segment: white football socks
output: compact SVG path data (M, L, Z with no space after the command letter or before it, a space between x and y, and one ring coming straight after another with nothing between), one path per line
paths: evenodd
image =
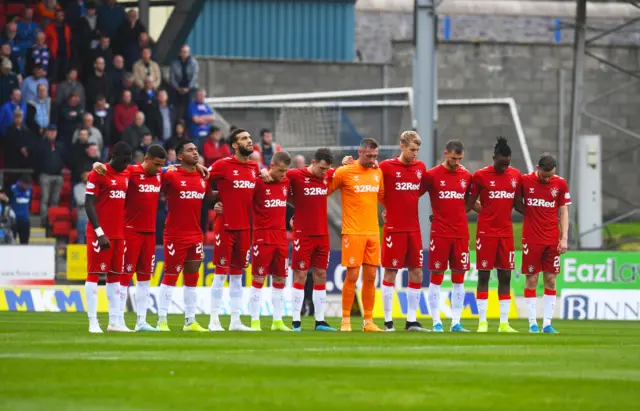
M440 285L435 284L431 283L428 289L428 298L429 308L432 318L434 326L441 323L440 310Z
M314 306L315 314L315 319L317 322L321 322L325 321L325 316L326 294L326 289L318 290L314 289L312 294L312 298ZM298 313L298 318L300 315ZM297 312L300 313L300 310Z
M240 317L242 302L242 295L243 291L242 284L242 275L229 275L230 281L229 292L231 307L231 322L240 322Z
M97 292L98 288L98 284L93 282L85 282L85 294L87 305L87 314L91 325L97 323L97 303L98 297Z
M508 323L508 319L510 310L511 299L501 299L500 301L499 299L500 319L500 323Z
M544 294L543 297L544 310L543 317L543 327L551 325L556 303L556 295L550 295Z
M137 319L137 324L145 324L148 307L148 303L150 292L150 281L138 281L136 285L135 296Z
M534 297L525 297L525 299L528 311L529 324L532 325L537 324L536 315L537 317L537 299L534 295Z
M301 312L304 300L304 289L298 289L294 287L292 290L292 321L296 322L300 320L301 316Z
M120 285L120 305L119 310L120 322L124 325L126 325L124 317L127 303L128 291L128 286L124 286Z
M477 304L479 317L479 321L480 323L488 321L487 320L488 299L477 299Z
M212 282L211 291L211 301L210 324L219 323L219 316L220 308L223 296L224 282L227 274L215 274Z
M411 323L417 321L417 311L419 306L421 295L422 294L421 289L408 288L407 295L408 300L407 305L407 322ZM386 320L386 310L385 312L385 322Z
M284 290L281 288L276 288L272 286L272 293L273 315L273 321L282 321L283 314L284 310Z
M393 317L392 316L392 309L394 290L393 286L386 285L382 284L382 295L384 315L384 321L387 322L392 321Z
M195 316L197 309L197 287L193 287L183 286L183 297L185 309L185 326L195 322Z
M452 326L460 323L461 316L464 304L464 299L465 295L464 284L454 283L452 285L451 307L452 317Z
M161 284L159 289L158 308L158 322L166 322L168 313L172 300L172 294L175 287L165 284Z
M113 326L118 325L119 321L120 307L121 303L120 296L120 286L119 282L115 282L111 283L106 283L106 291L108 303L109 321L109 325Z
M262 288L258 288L253 285L251 289L250 304L250 310L251 320L254 321L259 320L260 316L261 307L262 301Z

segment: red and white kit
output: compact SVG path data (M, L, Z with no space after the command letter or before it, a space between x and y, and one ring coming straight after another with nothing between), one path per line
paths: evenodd
M462 272L469 270L469 243L468 223L466 213L466 198L470 188L472 174L461 165L454 171L450 171L441 164L429 170L424 178L426 179L425 184L429 192L434 219L431 228L429 248L429 270L442 272L449 268L453 271Z
M141 165L130 165L128 169L130 176L125 209L125 237L127 245L124 260L124 273L152 274L155 266L155 246L156 217L162 182L162 178L160 174L149 176Z
M323 178L317 178L310 173L307 168L288 170L287 177L290 181L290 190L295 211L295 218L293 230L292 268L296 270L306 270L312 268L327 270L329 260L330 244L328 230L327 203L328 187L336 169L329 169Z
M476 238L476 269L481 270L491 270L495 268L505 270L513 270L515 266L515 252L511 217L516 193L520 190L521 176L517 169L510 167L502 173L498 173L492 165L476 171L473 176L471 192L472 196L478 196L482 206L478 219Z
M285 178L279 182L265 183L259 178L256 182L256 187L253 202L253 222L252 267L254 275L270 275L282 277L286 277L287 271L288 246L286 232L286 209L289 190L289 180Z
M524 203L524 218L522 238L522 274L535 274L541 272L558 274L560 270L560 254L557 249L560 237L560 233L558 225L558 211L560 207L571 204L571 197L567 183L562 177L554 176L546 183L541 182L536 173L534 172L522 176L522 195Z
M210 183L217 182L218 197L224 206L224 213L217 217L214 229L215 242L214 255L214 263L216 267L216 274L225 274L240 275L249 262L251 241L250 219L254 192L259 174L259 168L257 163L250 161L243 163L232 157L228 157L215 162L210 168Z
M185 261L203 261L203 236L200 223L203 202L209 189L208 183L197 170L192 172L180 169L164 174L162 184L162 188L166 195L168 208L168 213L165 225L164 240L165 274L174 275L180 274L184 266Z
M106 167L107 173L103 176L98 175L94 170L89 173L86 190L86 194L91 195L97 198L95 207L100 225L110 243L110 248L103 250L99 247L98 239L90 222L87 225L87 270L88 274L109 273L121 274L123 272L125 245L124 227L125 205L129 175L128 171L117 172L108 163Z
M424 178L427 172L425 165L420 161L415 161L409 164L405 164L397 158L381 161L379 166L383 173L385 192L386 223L384 229L382 248L382 266L389 269L410 268L422 268L424 263L422 241L419 222L418 203L420 196L427 190Z

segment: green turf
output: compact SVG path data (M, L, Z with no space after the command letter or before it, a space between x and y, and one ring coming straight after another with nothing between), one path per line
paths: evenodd
M0 313L0 410L81 410L85 411L170 410L261 410L265 409L318 410L424 409L433 410L635 410L638 403L637 385L640 381L640 328L637 322L556 322L560 335L453 334L383 333L378 334L305 332L298 334L270 333L226 333L186 334L180 331L182 319L178 316L170 318L173 333L89 335L84 314L32 313ZM513 324L517 329L526 330L526 322L518 321ZM475 326L475 321L466 320L467 327ZM305 319L304 327L310 328L311 322ZM271 323L265 318L263 328Z

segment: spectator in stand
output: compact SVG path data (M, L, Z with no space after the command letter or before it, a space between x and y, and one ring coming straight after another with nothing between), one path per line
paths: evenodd
M38 95L38 86L43 85L48 89L49 85L48 81L44 75L44 70L40 64L35 64L33 67L32 75L24 79L22 83L21 87L23 102L27 103L36 99Z
M166 165L168 166L178 164L176 152L174 148L169 148L167 151L167 156Z
M36 64L40 64L44 71L44 75L47 76L50 62L50 52L45 40L46 36L43 31L38 31L35 37L35 43L28 48L26 55L25 72L29 73L33 72L33 68Z
M68 24L73 28L73 53L76 64L80 65L90 71L93 63L95 59L93 55L93 50L97 47L101 37L97 22L96 4L92 0L86 4L86 12L83 16L79 16L75 22L69 17L69 12L66 6ZM77 4L77 2L72 0L70 4ZM86 60L90 64L85 64Z
M73 135L75 131L80 125L82 121L84 113L84 109L80 102L79 97L74 93L72 93L63 104L61 104L58 110L57 127L57 132L59 140L68 148L71 144Z
M88 140L89 144L96 144L101 152L104 146L103 137L99 129L94 126L94 119L92 113L85 113L82 118L82 126L75 131L72 138L72 143L78 139L79 135L79 130L84 129L88 131Z
M306 161L303 155L295 155L293 159L293 168L296 169L304 168L306 165Z
M6 24L5 29L2 33L1 40L4 43L8 43L11 47L11 53L16 59L21 73L24 68L24 61L23 57L26 49L30 44L18 34L18 26L16 21L11 21Z
M33 21L34 11L32 7L27 6L24 10L23 15L17 22L17 28L19 37L23 39L28 46L34 43L36 38L36 34L41 31L41 29L37 22Z
M110 40L108 36L102 35L96 48L92 49L89 54L91 57L85 60L85 72L90 73L93 69L93 65L98 57L103 58L105 63L105 70L109 76L110 80L113 85L113 80L111 80L112 68L111 66L113 62L114 57L111 49Z
M48 89L46 85L40 84L37 89L37 95L35 99L27 102L27 109L26 124L35 135L39 138L43 137L45 131L51 120L51 109L52 103L51 99L48 95Z
M142 164L143 163L145 154L141 151L139 150L135 150L134 153L133 160L133 164L138 165Z
M208 134L216 118L214 111L205 102L206 93L203 89L199 89L196 93L196 100L189 105L187 117L189 121L189 134L191 139L195 142L197 146L200 146Z
M117 49L119 54L122 54L125 60L125 66L130 72L134 64L139 57L141 52L139 45L140 34L147 31L146 27L142 23L139 19L135 9L131 9L127 11L127 16L118 30L117 44L118 43Z
M260 169L262 169L266 167L262 161L262 159L260 153L256 151L255 151L249 156L249 160L253 161L257 163Z
M122 86L124 76L126 72L124 68L124 58L120 55L115 55L111 61L111 65L108 69L109 74L112 81L113 88L117 96L121 96Z
M150 133L144 133L142 137L142 139L140 145L136 147L134 147L134 150L139 152L143 154L143 155L147 153L146 152L150 145L154 144L154 140L152 134Z
M94 163L101 161L99 149L97 145L89 143L85 150L84 157L84 163L78 166L85 169L80 171L91 170ZM76 179L73 181L76 182L80 180Z
M51 53L52 62L50 68L49 76L52 82L56 82L63 81L70 65L72 55L71 38L71 30L65 21L65 12L59 9L55 14L55 20L45 27L44 31L46 35L46 40Z
M26 105L21 102L21 91L18 89L13 89L10 95L10 99L0 108L0 136L5 136L7 129L14 121L14 114L18 109L24 115L26 112Z
M69 162L67 151L63 143L56 140L57 134L56 125L50 124L47 128L45 135L46 139L39 144L35 158L34 165L40 176L39 181L41 189L41 219L44 225L47 220L47 211L50 206L58 206L59 202L61 189L64 181L62 171Z
M69 150L70 156L70 165L72 181L76 182L80 180L81 175L85 170L85 166L87 159L87 150L89 146L89 131L86 129L80 129L76 138L71 145Z
M97 18L96 11L96 7L95 2L91 1L86 2L86 5L84 0L65 0L62 4L65 12L68 24L72 27L75 27L82 18L87 16L93 8L93 15Z
M190 47L184 44L180 50L179 58L170 65L169 81L175 92L175 99L178 112L181 116L185 114L186 109L191 101L198 86L198 79L199 67L198 63L194 58L190 56Z
M0 48L0 60L4 61L7 60L12 63L11 71L17 75L21 82L23 77L21 71L19 59L17 54L13 53L11 44L8 42L3 42Z
M134 123L127 127L124 131L122 140L126 142L134 149L141 145L143 138L145 134L151 134L151 132L145 124L145 115L141 112L137 112L136 114Z
M12 229L15 238L19 237L21 245L26 245L29 243L30 231L30 213L29 213L32 196L32 177L28 174L21 174L17 183L11 185L9 194L10 198L10 204L11 208L15 214L15 223Z
M132 100L132 95L130 91L126 90L122 92L122 98L120 102L114 106L114 132L112 136L112 143L114 144L122 139L125 129L133 123L139 110L136 104Z
M10 98L12 90L19 89L19 80L15 73L12 72L12 65L11 61L7 59L3 59L0 64L0 105L4 105Z
M144 81L146 77L151 77L153 83L153 87L156 91L161 84L162 78L162 74L159 66L157 62L151 60L151 49L147 47L141 51L141 59L136 62L133 67L134 80L136 87L141 89L144 88Z
M85 202L86 187L89 173L88 171L84 171L81 177L81 181L74 185L73 190L73 194L77 210L78 216L76 229L78 233L77 242L79 244L86 244L86 229L88 218L86 213Z
M70 68L67 74L67 79L64 81L58 84L56 91L55 100L58 105L62 104L69 99L70 94L75 94L78 96L80 103L84 108L85 104L85 91L83 86L78 80L78 70L74 68Z
M36 15L37 19L40 23L41 27L45 27L51 23L55 18L55 14L57 10L60 10L56 0L44 0L36 5Z
M157 138L163 142L167 141L171 137L173 129L173 125L176 119L176 114L173 105L169 104L168 95L165 89L158 92L158 106L160 114L160 132L156 134Z
M205 165L208 167L220 159L231 156L231 152L229 146L222 138L222 134L219 128L214 126L211 129L207 137L207 139L203 144L201 154L205 161Z
M183 140L189 140L188 136L186 136L185 131L185 124L183 120L179 120L175 127L175 131L172 137L165 141L164 147L167 151L172 148L176 148Z
M111 80L105 70L106 66L105 61L102 57L98 57L95 61L93 67L93 71L86 76L85 89L87 97L87 107L93 107L95 104L95 98L99 95L103 95L109 101L111 101L112 95Z
M150 76L144 79L144 88L138 92L136 102L141 112L145 114L145 123L152 133L154 137L159 136L162 132L162 121L156 92L153 87L153 81Z
M111 137L113 122L113 118L110 106L106 101L105 97L101 95L98 95L94 106L91 111L93 115L95 127L100 131L103 139L103 147L102 158L109 158L109 151L113 143Z
M262 129L260 132L261 143L255 146L255 150L261 155L261 162L266 165L271 164L271 160L275 152L281 152L283 147L273 142L273 134L271 130L267 129Z
M25 169L30 167L29 150L34 146L35 140L31 132L23 122L24 118L24 114L22 110L16 109L14 113L13 123L7 127L5 138L5 163L8 168L21 169ZM15 177L8 180L10 184L16 181L17 177L14 173Z
M121 83L117 89L119 93L119 95L123 95L122 94L125 90L130 92L133 100L133 96L135 96L138 90L135 86L133 74L126 72L125 71L123 78L122 85Z
M123 8L117 4L117 0L106 0L99 8L97 12L98 16L98 25L101 32L107 34L111 39L116 38L119 28L126 18L126 14Z

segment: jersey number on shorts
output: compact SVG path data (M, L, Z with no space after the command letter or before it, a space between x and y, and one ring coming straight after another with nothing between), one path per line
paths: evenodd
M461 263L466 265L469 261L469 253L462 253L462 256Z

